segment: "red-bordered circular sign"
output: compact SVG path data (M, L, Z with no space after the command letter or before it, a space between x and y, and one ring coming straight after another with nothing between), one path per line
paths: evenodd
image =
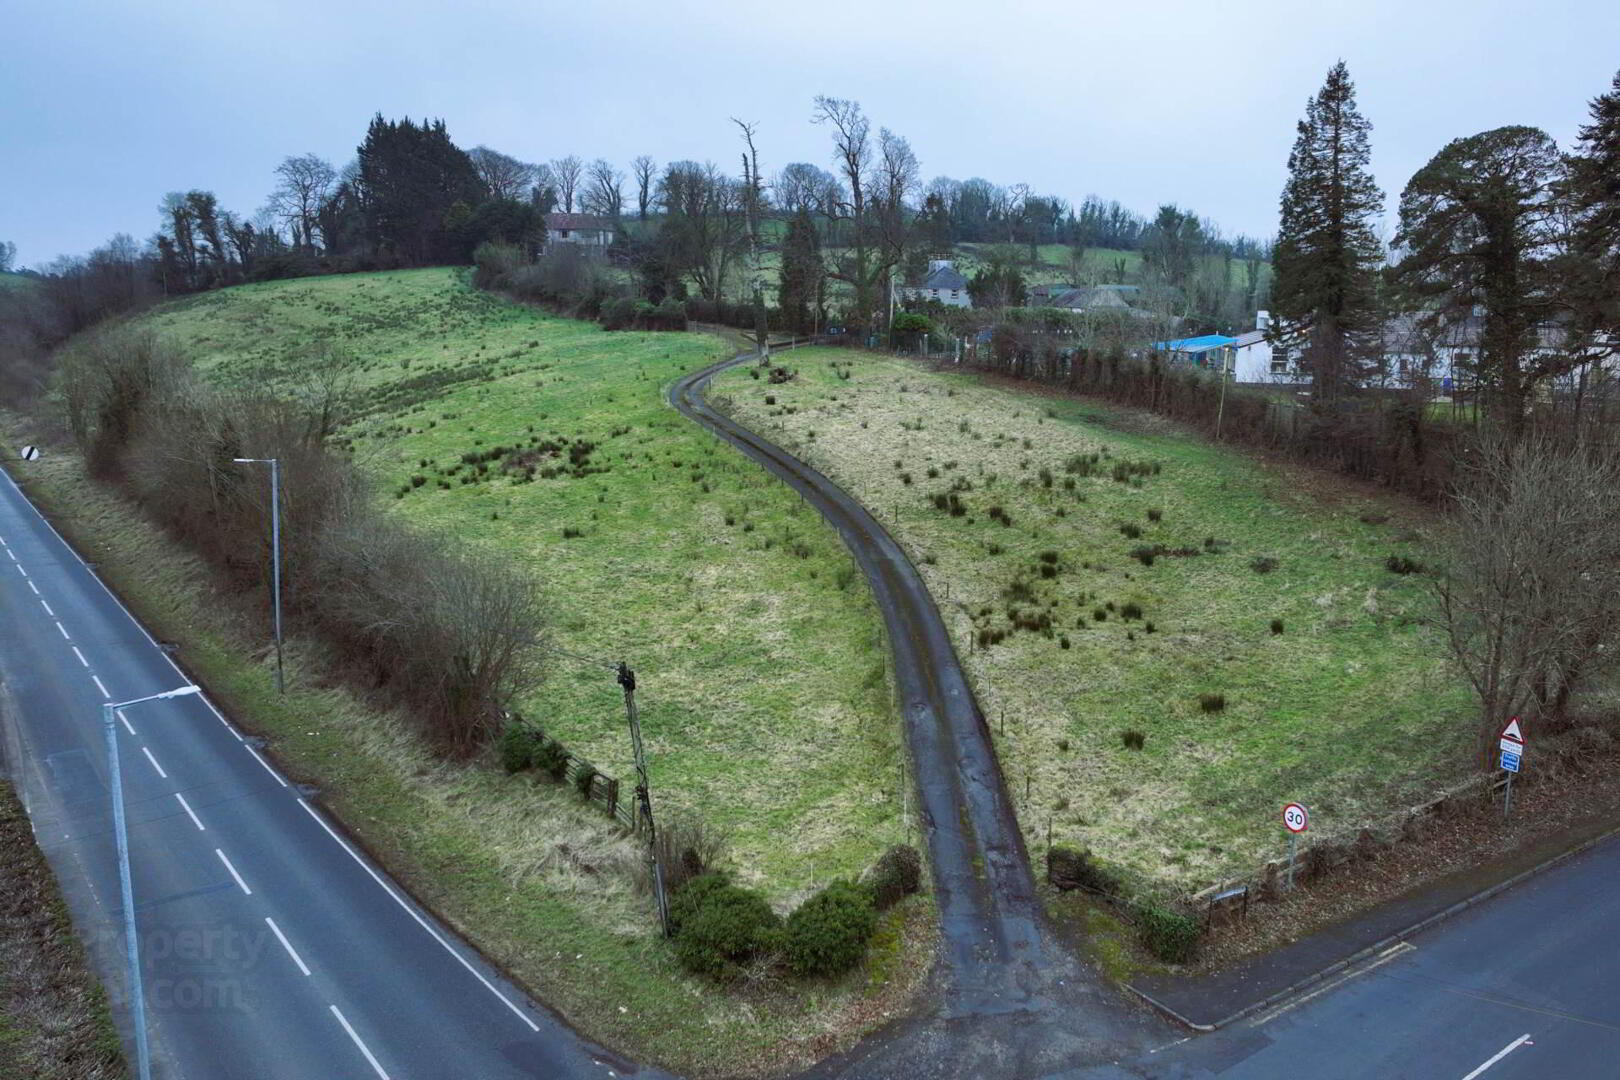
M1296 803L1289 803L1283 808L1282 819L1286 829L1292 833L1302 833L1307 830L1309 819L1307 810L1303 805Z

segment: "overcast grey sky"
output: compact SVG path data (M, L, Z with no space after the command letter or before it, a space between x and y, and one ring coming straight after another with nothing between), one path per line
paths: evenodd
M1511 123L1541 126L1567 146L1591 98L1606 89L1620 62L1620 2L1560 0L1535 5L1479 0L1108 2L812 0L808 2L492 2L488 0L143 0L0 0L0 238L16 241L23 265L90 249L118 231L149 237L166 190L211 188L226 207L250 214L264 202L277 161L304 151L347 162L371 114L444 117L458 145L487 144L529 161L562 156L712 160L735 169L739 147L730 115L756 121L767 173L794 159L829 165L826 133L808 122L815 93L859 99L874 121L910 138L925 175L1024 183L1075 200L1093 192L1147 213L1163 201L1191 207L1232 233L1271 234L1294 124L1332 61L1346 59L1373 129L1375 172L1391 196L1447 140Z

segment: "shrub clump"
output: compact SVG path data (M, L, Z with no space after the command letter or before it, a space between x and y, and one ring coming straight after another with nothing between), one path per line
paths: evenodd
M1133 750L1142 750L1145 745L1145 734L1138 730L1130 729L1122 732L1121 737L1122 743L1125 748Z
M1273 635L1279 635L1283 634L1285 629L1284 622L1281 618L1273 618L1270 622L1270 630Z
M1267 574L1277 569L1280 563L1277 558L1269 556L1257 556L1250 561L1251 570L1259 574Z
M1212 713L1224 710L1226 706L1226 700L1223 693L1204 693L1199 696L1199 705L1202 712L1207 713Z
M1391 554L1385 561L1385 567L1391 573L1399 575L1409 575L1423 572L1423 568L1421 564L1409 558Z
M500 744L500 754L503 767L508 774L514 774L529 768L533 765L533 756L537 743L544 739L543 735L524 724L520 718L514 718L508 725L503 732Z
M573 779L573 784L582 798L589 800L594 782L599 773L594 767L583 763Z
M1186 963L1195 958L1203 931L1201 925L1188 915L1154 903L1148 902L1136 905L1133 915L1139 938L1148 951L1157 958L1168 963Z
M565 775L569 756L563 745L556 740L540 736L534 740L530 754L530 765L555 781L561 781Z
M859 963L876 928L876 910L870 889L846 880L836 880L800 905L787 919L782 936L782 947L787 964L796 974L808 976L833 975L845 972Z
M732 883L724 872L710 872L693 879L673 895L670 905L670 919L677 959L688 971L721 980L735 978L745 963L777 946L781 935L781 921L759 892Z
M1122 885L1116 876L1095 860L1090 852L1058 845L1049 850L1047 860L1048 881L1061 890L1083 889L1106 896L1119 896Z
M921 877L921 860L917 849L906 845L893 845L862 875L862 883L870 890L874 907L878 910L885 910L901 900L905 896L919 892Z

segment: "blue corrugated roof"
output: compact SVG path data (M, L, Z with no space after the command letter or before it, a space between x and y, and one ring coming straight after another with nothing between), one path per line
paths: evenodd
M1184 352L1196 352L1236 344L1237 338L1220 335L1206 335L1202 336L1155 343L1154 349Z

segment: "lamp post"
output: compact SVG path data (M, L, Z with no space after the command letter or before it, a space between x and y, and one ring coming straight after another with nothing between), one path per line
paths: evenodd
M278 693L284 693L283 646L281 590L281 567L279 501L279 459L235 458L234 463L260 463L269 465L271 482L272 557L273 583L273 628L276 657L274 681Z
M127 830L116 729L116 715L122 709L138 704L200 693L200 687L187 685L176 689L119 703L109 702L103 704L103 719L109 766L109 776L119 869L121 899L130 980L131 1012L137 1050L139 1080L151 1080L149 1049L144 1006L144 988L139 963L139 950L134 910Z

